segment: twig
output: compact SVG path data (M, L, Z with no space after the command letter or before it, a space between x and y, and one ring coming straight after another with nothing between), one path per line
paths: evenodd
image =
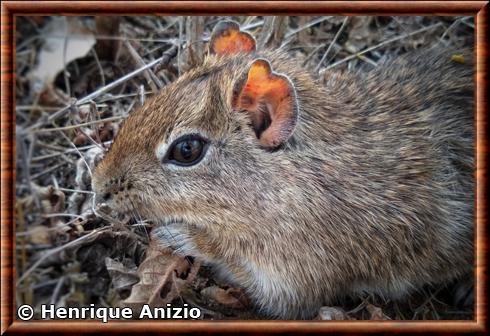
M65 217L81 219L84 219L83 216L74 214L64 213L52 213L50 214L41 214L41 217L44 218L50 218Z
M63 74L66 88L66 92L67 96L71 96L71 90L68 73L67 68L66 57L68 42L68 37L66 34L63 39L63 54L62 58L63 64ZM64 21L64 25L68 25L67 19L65 16Z
M55 288L51 297L50 304L55 304L57 299L59 295L59 293L65 280L65 276L62 276L57 283L57 284Z
M67 192L80 193L92 194L93 195L96 193L92 191L91 191L75 189L64 188L60 187L61 188L57 188L58 190Z
M128 40L131 41L144 42L161 43L176 44L176 38L164 39L144 38L140 38L123 36L119 36L99 34L89 34L97 40L117 40L124 41ZM65 35L56 34L54 33L49 34L44 34L41 36L37 36L37 38L46 38L48 37L62 39ZM76 34L70 33L65 36L77 39L86 39L88 35L84 34Z
M167 67L170 62L178 53L178 47L174 45L165 52L163 54L161 58L160 57L161 61L157 64L155 68L155 72L157 73L163 69L163 68Z
M139 93L140 105L142 106L144 104L145 100L144 90L144 86L142 84L139 86L139 90L140 94Z
M432 299L434 299L437 294L444 288L442 287L441 287L437 289L433 292L428 294L431 295L420 305L415 310L415 314L416 314L420 313L423 308L429 303L430 303Z
M92 176L92 172L89 165L85 159L85 158L80 152L76 146L63 132L59 131L59 135L60 133L70 144L76 151L79 155L80 157L83 161L86 166L87 170L88 171L90 176Z
M37 128L47 124L53 121L62 116L66 113L71 109L72 109L77 99L73 99L71 103L68 105L62 108L48 117L47 118L43 118L35 124L27 128L26 129L26 133Z
M160 22L161 21L157 21L157 25L159 26L159 33L161 34L165 32L170 28L176 24L177 20L173 18L170 17L166 18L164 16L164 19L169 19L169 22L171 19L171 22L167 24L168 25L162 27L162 26Z
M289 32L285 34L285 39L287 39L303 30L311 27L327 20L331 18L333 16L325 16L314 20L303 26Z
M285 35L288 24L288 16L269 16L265 18L264 23L261 34L258 40L257 45L258 49L261 50L267 47L271 48L275 48L281 45Z
M159 63L163 58L163 56L151 62L140 68L133 71L126 75L107 85L97 90L91 94L83 98L76 103L77 106L82 105L96 98L102 94L106 92L111 90L119 85L136 76Z
M125 116L113 116L115 117L110 117L98 120L94 120L89 122L82 123L74 125L65 126L53 128L49 128L33 130L32 133L43 133L55 131L60 131L74 129L91 125L101 123L115 121L120 120L126 118Z
M94 92L86 96L78 101L75 100L70 104L64 107L47 118L26 129L28 131L36 129L62 116L75 105L78 106L85 104L98 97L104 93L111 90L125 82L130 79L138 75L142 72L156 65L169 56L164 55L157 59L138 69L137 69L107 85L100 88Z
M96 103L92 101L89 105L89 115L88 122L99 121L101 120L100 115L97 110L97 105ZM96 141L92 141L94 140L89 136L88 137L94 144L95 145L101 149L104 150L104 149L100 144L102 141L100 135L100 128L98 127L94 127L94 125L91 125L90 128L92 132L95 136L96 137Z
M16 286L19 286L35 269L41 265L43 261L55 254L60 252L65 249L71 247L76 246L82 242L95 235L100 234L104 231L112 229L111 227L101 227L103 228L96 229L84 236L78 238L66 244L50 250L48 251L39 259L25 272L22 275L16 282Z
M57 111L61 108L59 107L42 106L38 105L20 105L15 107L16 111L16 112L21 111Z
M88 146L79 147L75 148L67 149L63 152L43 155L32 158L32 162L44 161L45 160L51 158L57 157L62 155L71 153L76 152L80 150L85 150L93 148L98 146L92 145L86 145ZM112 141L107 141L103 143L104 147L112 143Z
M302 64L303 66L307 66L306 65L309 61L318 51L324 47L324 44L319 44L321 45L317 45L314 50L309 53L305 58ZM340 49L342 48L337 43L333 43L333 48L341 50ZM339 52L336 52L333 57L335 57L335 55Z
M246 31L262 26L264 23L263 19L254 23L246 24L240 28L242 29L240 30ZM209 40L209 39L210 38L206 39Z
M444 32L441 36L438 41L435 45L438 45L445 42L444 39L446 36L448 34L462 22L464 18L460 18L456 20L444 31Z
M473 26L475 25L469 22L466 21L468 20L463 20L462 23L467 26L473 29L476 28Z
M188 48L186 54L186 64L189 66L193 66L201 63L203 59L203 44L202 37L204 29L204 16L194 16L192 17L186 17L186 39Z
M22 231L26 231L26 226L25 219L24 208L20 202L16 202L16 206L17 220L18 226L17 230ZM20 239L20 244L17 246L21 248L21 259L20 257L21 267L22 271L25 272L27 267L27 262L26 245L26 241L24 238Z
M440 21L439 23L434 24L420 29L407 34L402 35L382 42L374 46L365 49L355 54L349 56L330 65L323 69L318 72L322 74L326 71L337 66L353 59L359 56L376 49L386 45L408 37L430 30L438 27L442 25Z
M337 41L341 33L342 33L346 26L349 20L349 19L348 15L344 20L341 26L338 30L336 34L331 42L328 47L326 51L321 59L315 68L314 72L318 72L319 69L322 65L325 60L331 49Z
M101 78L102 85L105 86L106 84L105 78L104 71L101 64L98 56L97 53L93 47L92 52L93 56L97 66L98 67Z
M163 84L153 72L149 69L147 69L143 74L145 77L153 92L156 93L163 87ZM145 65L144 61L134 48L129 41L124 41L124 44L128 50L130 54L137 66L141 67Z
M179 38L177 54L177 64L178 76L180 76L181 72L181 48L183 36L184 21L184 17L180 17L179 20Z
M39 283L36 284L31 287L34 291L47 286L55 285L59 280L57 279L52 279L47 281Z
M44 231L46 232L57 231L74 223L78 220L80 220L80 216L75 218L65 223L59 224L53 227L45 228ZM33 234L38 234L34 231L23 231L19 232L16 232L16 237L22 237L29 236ZM86 219L82 219L80 223L82 225L86 223Z
M140 93L138 92L136 93L130 93L117 95L111 96L107 95L100 99L99 103L111 101L119 99L130 98L140 95ZM144 94L147 95L151 95L154 93L150 91L145 91ZM154 71L157 72L159 71Z
M358 55L359 59L363 60L365 62L370 64L375 67L378 65L376 62L364 55Z
M31 133L27 135L27 139L30 141L28 150L26 149L26 145L24 139L20 139L20 145L22 157L24 161L24 166L23 168L25 173L26 183L27 183L29 192L33 195L35 204L37 209L41 209L41 202L39 196L37 192L33 187L31 172L32 164L33 152L36 140L37 139L35 135ZM22 138L22 132L20 127L17 131L16 137ZM17 143L19 143L19 139L16 139Z
M35 180L42 176L51 172L71 162L69 162L66 161L47 169L32 176L31 177L32 180Z

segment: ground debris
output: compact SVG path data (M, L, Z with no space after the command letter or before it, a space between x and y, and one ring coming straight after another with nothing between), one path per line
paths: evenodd
M217 279L209 267L192 258L178 256L153 244L149 238L154 224L141 219L107 216L95 206L91 183L92 172L107 151L125 118L155 93L155 89L175 81L181 73L203 60L212 28L222 18L209 16L201 17L144 16L92 17L16 16L16 91L16 196L17 306L25 303L34 305L37 319L40 305L52 303L61 306L128 306L140 309L144 303L154 306L187 304L201 310L204 319L260 319L244 292ZM386 58L393 58L415 49L434 47L471 47L474 43L474 17L410 16L345 17L294 16L287 17L240 16L234 18L263 45L285 49L306 68L322 76L327 83L337 72L370 70ZM339 300L321 308L316 319L324 320L474 319L473 283L461 280L442 288L427 286L402 302L395 302L371 295ZM159 59L159 63L132 77L125 77L135 69ZM450 60L464 64L465 59L456 52ZM119 85L106 87L117 80Z
M162 250L153 242L148 249L146 258L141 264L137 271L139 278L139 282L135 284L132 288L130 296L123 301L123 305L139 310L145 303L153 307L164 307L167 303L171 303L179 294L179 289L185 282L178 280L184 280L184 274L189 273L196 270L189 271L193 267L198 267L191 263L186 259L173 253L170 249ZM185 278L189 279L187 275Z

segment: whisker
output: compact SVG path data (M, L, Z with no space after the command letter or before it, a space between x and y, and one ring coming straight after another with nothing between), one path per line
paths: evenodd
M144 220L143 220L141 215L137 209L135 205L135 204L131 198L129 198L129 202L131 205L131 212L133 216L133 218L136 218L137 222L140 223L144 223ZM147 237L149 241L150 240L150 236L148 231L145 225L143 225L143 228Z

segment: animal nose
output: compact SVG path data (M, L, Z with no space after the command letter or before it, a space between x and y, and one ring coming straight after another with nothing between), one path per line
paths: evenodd
M112 203L115 197L118 197L118 195L130 191L132 187L132 183L124 179L119 179L113 178L100 185L93 190L96 192L96 203L99 204L105 203L105 204L110 206L110 203Z
M96 193L96 203L98 204L107 203L111 201L113 197L113 195L111 192L105 191L104 192L100 192Z
M101 195L102 200L106 202L112 200L112 193L108 192L106 192Z

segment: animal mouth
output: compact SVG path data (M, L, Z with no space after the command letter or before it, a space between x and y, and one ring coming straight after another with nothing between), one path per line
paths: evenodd
M135 207L133 203L129 204L119 204L107 203L96 203L96 209L97 213L100 217L104 218L109 221L113 221L115 220L121 222L127 222L133 219L137 221L142 221L143 217L137 207Z
M106 204L99 204L96 209L97 213L98 216L110 222L112 222L115 220L119 222L125 222L129 220L129 218L133 217L135 216L131 216L128 212L120 211L118 208L117 210L111 207Z

